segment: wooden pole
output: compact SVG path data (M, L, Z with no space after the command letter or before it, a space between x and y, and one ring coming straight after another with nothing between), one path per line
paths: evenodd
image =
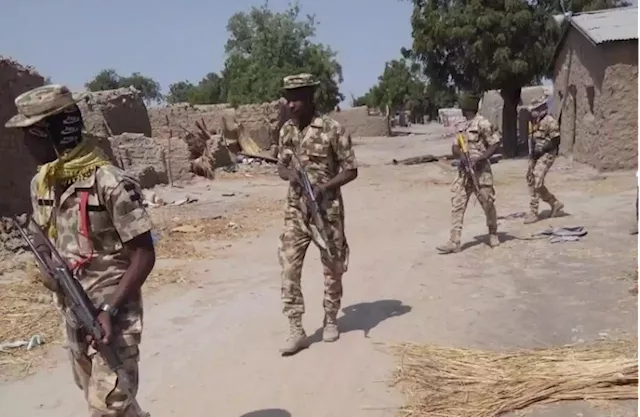
M169 135L167 145L167 152L165 155L163 152L165 164L165 168L167 172L170 187L173 187L174 185L171 167L171 147L172 131L169 120L168 115L165 115L167 125L169 128Z

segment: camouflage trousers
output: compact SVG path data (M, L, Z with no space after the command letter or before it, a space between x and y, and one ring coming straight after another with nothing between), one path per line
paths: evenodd
M90 417L138 417L130 406L131 401L125 389L115 373L111 370L103 358L84 342L76 329L66 326L67 336L67 341L74 379L77 386L83 391L88 405ZM138 392L138 371L139 353L138 344L118 347L117 351L125 371L129 376L134 394Z
M289 208L286 212L284 229L281 235L278 250L279 263L282 269L281 278L281 297L283 304L283 314L291 318L301 316L305 311L304 300L301 285L301 279L303 263L309 244L313 241L320 251L324 277L324 291L323 306L326 314L335 317L339 311L343 294L342 277L348 268L349 248L344 232L344 223L343 216L331 216L326 223L328 239L333 241L339 253L339 258L336 262L337 265L332 265L328 252L324 249L316 233L312 232L301 211Z
M553 205L557 201L554 195L550 193L546 186L544 185L545 177L555 161L556 156L550 153L545 153L537 160L530 159L528 169L526 176L526 180L529 188L530 198L530 209L532 213L538 213L539 207L539 200L541 199L548 204Z
M464 217L469 200L471 195L475 193L474 187L472 182L464 173L459 171L457 176L452 186L452 196L451 200L452 206L452 238L459 239L462 230ZM495 206L495 191L493 185L493 177L490 169L485 169L477 173L480 193L480 197L484 202L483 207L486 217L486 224L490 233L495 233L497 230L497 216Z

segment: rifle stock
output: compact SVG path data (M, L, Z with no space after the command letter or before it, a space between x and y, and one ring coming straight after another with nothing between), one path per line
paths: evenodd
M125 391L127 391L131 400L131 406L138 417L149 417L148 413L142 411L136 399L131 382L115 350L111 346L101 342L104 335L102 328L97 319L98 311L84 290L67 265L65 261L31 216L28 216L25 227L21 226L17 218L13 218L13 223L29 247L42 271L55 281L73 320L83 331L92 336L96 342L98 351L113 372L117 374L119 381L123 383ZM38 251L25 229L33 230L35 234L46 246L51 258L50 263Z
M297 155L294 152L292 156L293 167L297 172L299 177L307 205L311 211L312 219L329 256L333 267L336 268L338 259L338 253L333 241L329 239L323 215L323 211L315 197L312 186L307 173L300 161Z

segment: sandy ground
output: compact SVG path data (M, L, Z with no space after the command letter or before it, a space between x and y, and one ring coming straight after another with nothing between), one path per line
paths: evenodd
M433 248L448 239L450 216L450 184L454 171L446 162L411 166L389 166L390 159L447 152L450 141L435 138L444 131L439 127L415 126L419 134L390 138L363 138L356 141L356 153L362 166L358 180L344 189L347 233L351 248L350 268L344 279L345 293L339 323L343 333L338 343L322 344L319 331L322 318L322 276L316 248L310 247L303 277L307 311L303 322L316 344L292 357L281 358L276 350L285 337L287 322L281 313L279 271L275 248L282 221L278 208L287 186L272 176L232 176L178 190L158 190L158 194L188 194L201 200L162 215L170 217L186 213L195 218L231 213L238 207L251 207L238 222L250 224L245 235L199 244L206 256L191 260L161 260L157 268L176 267L185 279L166 286L146 299L145 328L142 347L140 404L155 417L175 416L282 417L385 417L395 415L403 399L400 393L386 383L397 362L384 349L384 344L408 341L497 349L550 346L606 338L637 337L637 298L629 292L637 266L637 238L627 232L635 218L635 172L602 174L560 159L548 177L548 186L564 202L567 216L525 226L519 216L528 206L524 160L501 161L494 166L502 246L493 250L486 245L484 219L479 204L470 201L463 234L464 251L456 255L439 256ZM86 414L81 392L75 386L61 348L52 350L49 368L25 378L0 384L1 414L14 417L63 417ZM607 408L593 407L583 402L529 409L530 416L575 416L636 415L636 401ZM551 244L546 241L517 239L551 226L586 226L589 234L579 242Z

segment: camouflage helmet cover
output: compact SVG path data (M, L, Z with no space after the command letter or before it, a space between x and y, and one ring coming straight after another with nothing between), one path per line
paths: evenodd
M480 99L480 95L476 93L472 92L461 92L458 97L458 104L461 110L468 110L477 111L479 105Z
M28 127L50 116L59 112L85 98L88 94L84 93L73 95L66 86L55 84L35 88L20 95L14 101L18 112L4 124L8 128L23 127Z
M306 73L301 73L299 74L291 75L284 77L283 82L283 89L288 90L306 87L317 87L320 83L312 74Z

